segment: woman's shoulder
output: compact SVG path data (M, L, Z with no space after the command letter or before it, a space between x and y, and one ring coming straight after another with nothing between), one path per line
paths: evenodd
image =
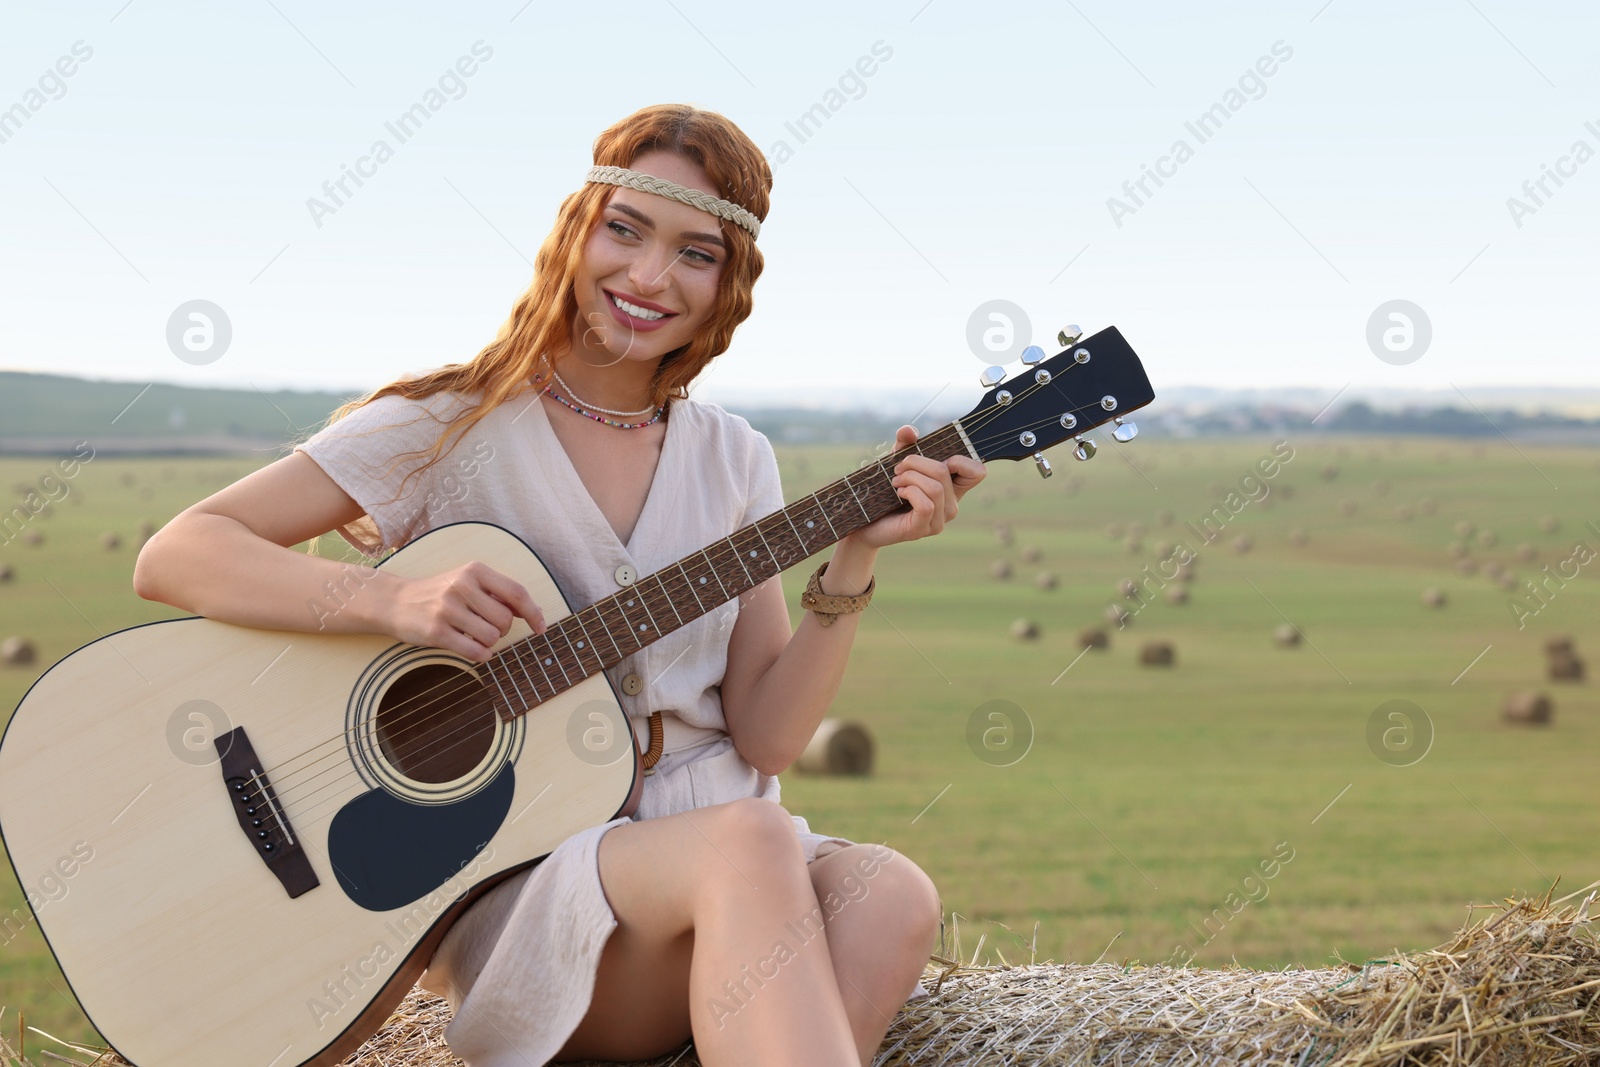
M683 418L694 426L711 442L723 448L734 447L747 455L770 446L766 437L745 418L714 403L690 398L680 398L672 402L669 418Z

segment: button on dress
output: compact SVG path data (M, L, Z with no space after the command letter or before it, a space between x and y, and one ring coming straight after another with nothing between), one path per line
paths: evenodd
M419 400L390 395L372 401L298 444L367 514L338 532L366 556L377 558L436 527L459 521L486 521L507 528L536 550L574 612L784 506L776 458L768 440L740 417L693 398L670 401L661 454L645 504L626 544L621 542L580 479L536 394L529 390L495 408L464 435L438 463L411 478L450 419L469 402L449 391ZM720 686L739 602L735 598L607 669L641 750L648 741L647 720L654 710L663 713L664 754L647 777L637 812L573 834L536 865L490 890L463 914L438 947L418 985L446 998L455 1012L444 1034L452 1051L471 1067L527 1067L546 1063L566 1042L589 1008L601 951L617 924L599 880L597 854L601 836L615 826L748 796L780 802L780 781L751 767L734 746L721 711ZM807 864L853 842L812 832L805 818L792 815ZM920 982L911 996L928 995Z

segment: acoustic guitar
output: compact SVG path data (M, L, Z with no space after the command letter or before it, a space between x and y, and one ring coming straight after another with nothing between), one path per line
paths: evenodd
M878 518L905 507L889 479L905 449L877 460L600 601L575 612L534 551L508 530L477 521L441 526L391 554L379 566L406 576L430 576L476 559L524 584L547 617L542 636L518 618L485 663L376 635L259 630L193 616L122 629L73 651L36 680L15 711L0 743L0 833L42 933L88 1018L115 1051L137 1067L293 1067L339 1063L377 1030L416 980L454 919L487 888L542 859L571 834L636 810L644 783L633 733L604 669ZM1032 346L1018 375L988 367L982 401L911 448L939 460L962 453L984 461L1033 458L1048 476L1046 449L1069 438L1080 460L1096 450L1084 432L1109 421L1119 442L1137 433L1122 417L1154 399L1140 361L1114 327L1084 339L1071 327L1054 358Z

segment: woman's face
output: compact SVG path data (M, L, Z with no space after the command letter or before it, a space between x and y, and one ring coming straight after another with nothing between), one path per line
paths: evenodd
M573 326L573 356L597 367L627 360L650 364L689 342L711 314L726 254L718 218L687 203L618 185L585 244L583 260L573 285L578 314ZM652 150L637 157L629 168L718 196L718 192L701 165L670 153Z

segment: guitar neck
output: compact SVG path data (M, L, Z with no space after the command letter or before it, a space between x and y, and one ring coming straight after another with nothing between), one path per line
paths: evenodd
M497 712L508 721L634 653L883 516L906 507L891 481L895 464L907 454L921 454L940 461L956 455L975 455L957 419L924 437L715 542L548 626L544 634L531 634L493 655L486 665L495 686Z

